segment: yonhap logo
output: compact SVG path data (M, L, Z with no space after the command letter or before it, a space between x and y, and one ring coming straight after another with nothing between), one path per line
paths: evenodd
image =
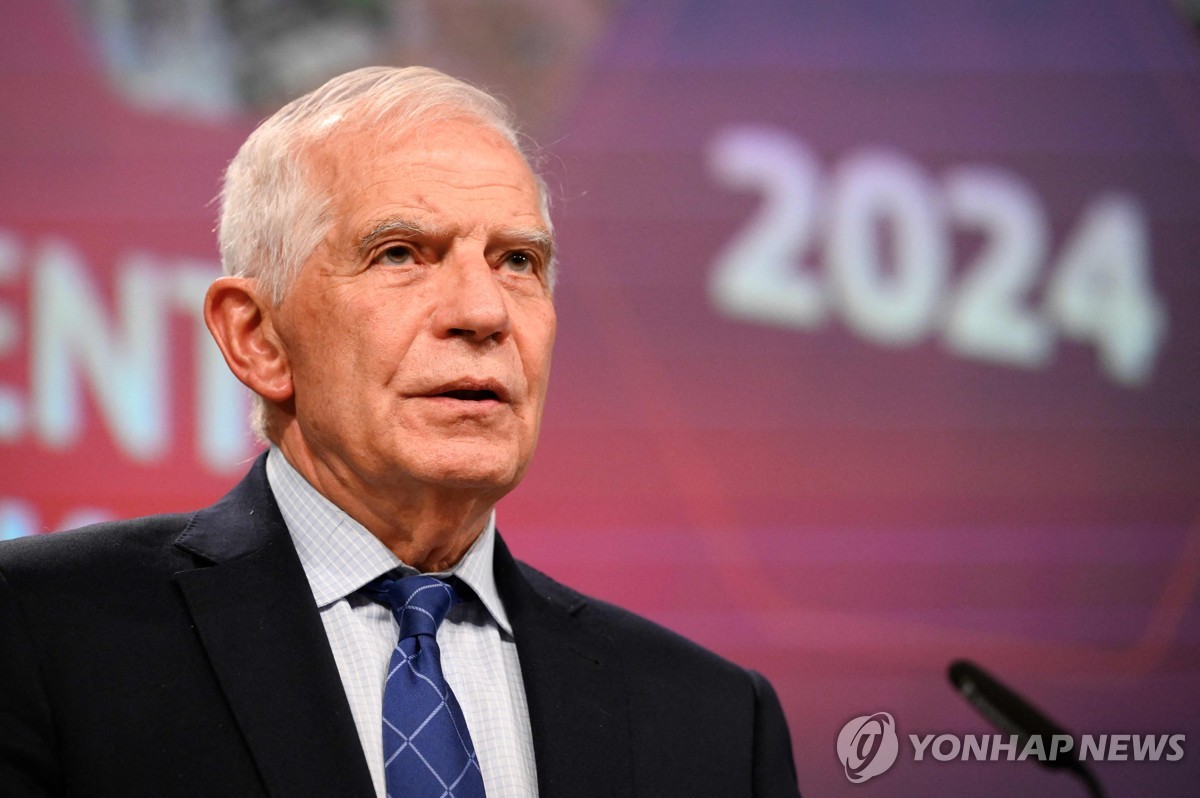
M898 755L899 745L895 722L892 716L884 711L857 717L844 725L837 739L837 752L844 766L847 779L853 783L862 783L888 770L894 763Z
M925 733L906 735L911 747L907 760L921 765L957 761L995 762L1032 760L1054 767L1067 768L1087 779L1095 780L1085 765L1090 762L1152 762L1177 763L1185 758L1186 735L1181 733L1137 734L1132 733L1086 734L1078 737L1065 733L1047 735ZM886 772L895 764L901 748L895 720L887 711L852 718L841 729L836 740L836 749L847 779L853 784L860 784Z

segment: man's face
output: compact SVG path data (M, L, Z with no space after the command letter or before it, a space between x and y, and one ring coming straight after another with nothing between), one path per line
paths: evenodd
M496 133L472 121L442 121L424 130L397 136L357 127L336 131L310 154L314 178L327 185L333 198L331 231L305 264L286 298L270 315L288 360L294 394L294 427L284 434L284 446L307 449L292 460L311 458L345 485L382 492L428 487L467 489L497 498L518 482L534 450L547 386L556 319L547 281L549 238L534 178L521 156Z

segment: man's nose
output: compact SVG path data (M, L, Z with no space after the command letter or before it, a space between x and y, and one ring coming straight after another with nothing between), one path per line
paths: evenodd
M441 297L434 318L434 332L441 337L461 337L477 342L483 342L489 339L500 341L508 334L510 327L507 299L494 271L482 255L449 259L442 271Z

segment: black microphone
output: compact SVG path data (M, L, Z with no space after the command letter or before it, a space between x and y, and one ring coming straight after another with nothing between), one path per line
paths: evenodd
M975 708L999 729L1018 736L1020 745L1024 746L1031 737L1040 736L1044 744L1057 735L1071 736L1063 728L974 663L964 660L956 660L949 666L948 675L952 684ZM1083 780L1092 798L1104 798L1104 792L1095 776L1079 757L1073 746L1069 751L1058 752L1054 759L1047 758L1037 760L1048 768L1069 770Z

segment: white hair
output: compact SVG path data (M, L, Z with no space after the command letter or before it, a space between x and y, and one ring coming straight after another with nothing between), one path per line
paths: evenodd
M217 233L224 274L258 279L275 306L282 302L301 268L328 233L333 222L331 189L310 178L307 155L311 147L329 137L346 120L376 128L385 125L390 132L402 133L450 119L471 119L499 134L522 155L535 177L544 221L550 227L548 191L524 147L510 108L487 92L429 67L368 67L343 74L278 110L249 136L227 168L220 197L221 209ZM267 434L267 409L263 398L256 396L251 421L255 433L265 441ZM548 266L548 283L553 289L555 270L553 261Z
M222 189L218 238L224 274L258 278L269 290L274 304L282 301L299 270L331 228L329 189L309 179L306 157L309 147L329 137L347 118L376 127L386 124L391 131L401 133L447 119L470 118L497 132L525 158L536 178L544 221L550 226L548 191L523 147L510 110L500 100L472 85L427 67L367 67L340 75L314 91L289 103L262 123L243 144L227 168ZM550 263L549 279L553 282L554 270Z

